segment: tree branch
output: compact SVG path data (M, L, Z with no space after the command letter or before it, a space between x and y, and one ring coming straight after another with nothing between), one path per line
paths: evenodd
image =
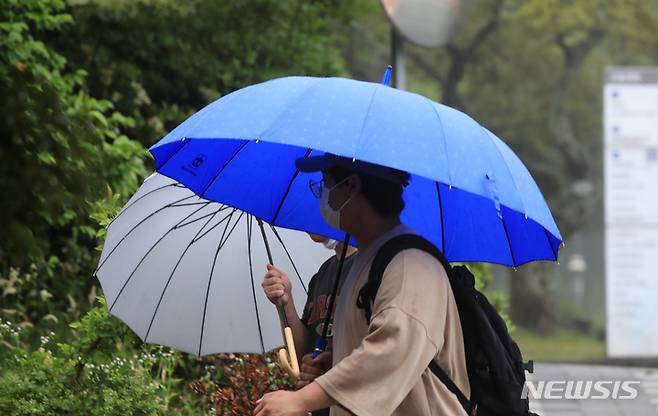
M496 0L493 5L492 11L486 23L481 27L478 30L467 45L462 50L453 42L446 45L446 50L450 58L450 64L447 75L440 81L443 94L442 101L447 105L466 110L463 106L464 102L458 93L457 87L464 75L466 66L478 49L497 28L499 24L499 20L502 10L503 0Z
M488 36L496 30L500 21L499 19L502 11L503 0L497 0L493 5L492 12L489 19L475 34L464 50L464 55L469 56L475 53L482 43L486 40Z
M415 63L417 67L424 71L427 75L435 79L440 83L443 83L446 77L438 70L436 65L432 63L427 60L420 54L414 50L407 50L408 54L407 56Z

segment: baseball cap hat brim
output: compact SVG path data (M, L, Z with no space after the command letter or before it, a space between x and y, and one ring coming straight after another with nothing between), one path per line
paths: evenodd
M357 172L361 172L382 178L396 183L400 183L406 186L406 181L400 171L392 168L358 160L335 155L330 153L316 156L299 158L295 160L296 167L302 172L308 173L322 171L330 169L334 167L338 167Z

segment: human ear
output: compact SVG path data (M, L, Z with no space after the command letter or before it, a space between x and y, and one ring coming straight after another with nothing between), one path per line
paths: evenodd
M362 184L360 176L355 174L353 174L348 178L347 183L350 195L355 195L360 192Z

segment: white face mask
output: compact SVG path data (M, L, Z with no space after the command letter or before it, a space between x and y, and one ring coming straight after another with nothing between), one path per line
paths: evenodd
M340 229L340 213L343 208L351 201L351 197L346 200L338 210L334 210L329 204L329 195L331 191L347 179L347 178L332 186L334 187L328 188L323 184L322 187L322 191L320 203L320 207L321 215L330 226L334 228Z
M338 241L333 239L328 239L321 243L325 246L324 247L330 250L335 250L338 244Z

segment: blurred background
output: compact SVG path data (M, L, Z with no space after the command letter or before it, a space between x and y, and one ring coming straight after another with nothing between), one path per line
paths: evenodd
M648 282L632 293L646 298L618 298L606 292L606 223L604 206L606 137L604 111L606 81L615 99L625 85L650 87L658 81L647 76L658 63L658 0L454 0L447 3L457 11L442 45L421 47L402 33L394 36L389 16L401 2L366 0L239 0L227 2L211 0L2 0L0 11L0 301L0 411L11 414L115 414L242 414L255 392L289 385L268 358L224 356L197 360L163 348L142 345L125 326L107 315L98 282L93 277L106 225L154 167L146 149L176 125L209 102L247 85L286 75L342 76L377 82L387 64L402 64L393 70L406 89L464 111L505 140L523 160L543 191L567 245L560 250L560 264L531 264L515 270L494 266L476 266L500 309L507 314L525 358L546 362L608 363L651 366L658 364L656 324L633 326L636 311L613 309L609 302L641 303L645 321L658 312L647 300L658 294L658 233L658 221L642 227L653 230L639 243L647 261L640 269L632 257L628 269ZM649 133L658 131L658 89L628 102L648 102L639 108ZM611 330L651 332L652 336L614 338L620 349L607 347ZM649 186L635 192L658 193L658 170L653 163L645 168ZM608 326L611 311L630 318ZM613 288L626 285L623 274L616 274ZM628 65L638 71L623 72Z

